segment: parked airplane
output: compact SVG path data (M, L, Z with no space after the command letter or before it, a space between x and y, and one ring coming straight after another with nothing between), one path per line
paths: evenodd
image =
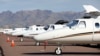
M32 36L37 35L44 32L56 29L62 28L66 25L56 24L51 24L47 25L41 28L36 30L32 30L27 32L22 35L25 37L34 37Z
M12 29L4 29L3 32L5 34L9 34L14 30Z
M41 26L35 25L30 27L29 28L27 31L22 34L24 38L25 37L32 37L33 35L37 35L39 31L40 33L43 32L44 32L44 26Z
M24 30L26 28L13 28L11 32L10 30L7 34L11 35L16 32Z
M53 30L58 29L65 27L65 24L50 24L48 25L47 25L42 28L35 30L30 30L24 33L23 34L24 37L28 37L33 38L33 36L40 34L44 32ZM37 45L37 46L41 44L38 42L36 42L35 45ZM21 39L22 41L24 40L22 39Z
M11 34L14 36L22 36L26 33L33 32L38 30L42 30L44 26L37 25L34 25L27 27L25 29L18 31L17 31Z
M68 24L66 25L67 26L61 29L54 30L45 32L46 33L42 33L38 35L36 35L33 37L35 41L44 42L44 41L56 43L59 45L68 44L66 43L73 44L100 44L100 11L92 6L90 5L84 5L84 7L86 11L86 15L82 18L76 19L72 21ZM59 55L60 54L62 54L61 46L59 46L55 49L55 53Z

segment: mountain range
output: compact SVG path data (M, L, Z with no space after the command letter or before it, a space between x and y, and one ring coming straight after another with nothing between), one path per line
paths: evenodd
M0 28L4 28L17 27L24 27L34 25L43 25L52 24L58 21L59 20L65 20L70 21L74 19L76 19L82 17L84 13L82 12L74 12L70 11L60 12L54 12L50 10L42 10L36 9L38 10L28 10L24 11L26 10L20 11L18 11L14 13L15 12L8 11L4 11L0 13Z

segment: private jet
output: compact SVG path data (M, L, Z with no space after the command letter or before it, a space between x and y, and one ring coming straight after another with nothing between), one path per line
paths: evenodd
M14 30L12 29L4 29L3 32L5 34L9 34Z
M33 36L43 33L47 31L49 31L62 28L65 27L65 24L50 24L48 25L47 25L42 28L38 28L38 30L36 27L36 30L30 30L24 33L23 32L23 37L33 38ZM40 45L40 42L36 42L35 45L38 46ZM21 38L21 41L23 41L23 38Z
M9 35L15 36L17 35L12 35L15 33L20 31L24 31L26 28L13 28L13 29L10 33L9 31Z
M100 11L91 5L83 5L83 7L84 7L86 11L84 16L81 18L80 18L73 20L66 25L66 27L59 29L49 31L36 35L33 37L35 41L42 42L48 42L48 43L52 42L57 44L58 46L55 50L55 54L60 55L58 54L62 54L62 50L60 45L67 44L67 43L70 44L95 44L100 45Z
M37 35L44 32L57 29L62 28L66 25L62 24L50 24L48 25L47 25L39 29L40 28L37 29L36 27L36 30L27 31L27 32L22 35L25 37L34 37L32 36Z
M14 36L22 36L27 33L28 34L30 32L34 32L38 30L42 30L44 26L36 25L31 25L33 26L26 27L26 28L19 31L15 31L15 32L11 34Z

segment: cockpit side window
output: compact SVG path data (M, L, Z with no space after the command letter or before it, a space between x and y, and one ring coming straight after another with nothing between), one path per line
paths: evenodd
M99 23L95 23L95 27L98 28L100 27L100 24Z
M86 28L86 22L84 21L80 21L78 27L81 28Z

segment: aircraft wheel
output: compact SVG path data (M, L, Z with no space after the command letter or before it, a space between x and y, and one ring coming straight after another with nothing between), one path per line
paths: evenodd
M59 47L55 49L55 53L58 55L62 54L62 51L60 47Z
M40 42L36 42L36 46L40 46Z
M22 38L19 40L22 42L25 40Z
M97 44L98 47L100 47L100 44Z

